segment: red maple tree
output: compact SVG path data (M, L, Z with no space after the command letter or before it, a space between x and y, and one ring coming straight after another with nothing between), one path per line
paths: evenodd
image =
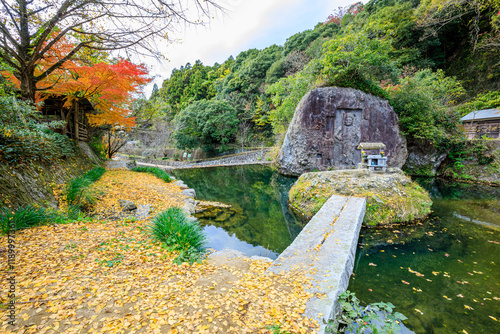
M87 115L90 124L95 126L106 125L121 126L128 128L135 126L135 118L129 116L132 112L126 108L132 100L133 94L138 92L141 86L151 81L147 76L148 72L145 65L136 65L127 60L119 59L114 63L99 61L94 63L90 58L75 57L75 59L67 61L61 66L44 79L37 83L36 101L40 102L52 95L61 95L65 96L64 108L68 111L63 116L66 124L62 132L66 132L71 113L78 113L77 106L82 99L87 99L98 113ZM42 73L60 60L74 45L62 37L46 54L44 58L38 62L35 73ZM19 88L21 83L12 73L1 72L5 76Z

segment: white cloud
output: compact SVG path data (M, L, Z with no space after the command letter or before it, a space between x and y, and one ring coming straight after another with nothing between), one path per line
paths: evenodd
M178 33L172 37L180 40L180 43L169 44L161 49L168 60L160 63L154 60L142 59L150 65L150 75L157 75L154 81L161 87L163 80L169 77L172 69L177 68L189 62L192 64L199 59L206 65L212 65L216 62L223 63L231 54L235 57L242 51L252 48L264 48L273 44L283 45L287 38L296 33L312 28L319 22L323 21L339 6L344 6L356 1L350 0L250 0L222 0L217 2L227 9L225 14L218 13L211 21L207 27L186 27L183 34ZM152 84L145 88L145 93L148 97L152 88Z

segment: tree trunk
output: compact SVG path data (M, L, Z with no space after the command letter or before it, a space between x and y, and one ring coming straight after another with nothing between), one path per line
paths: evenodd
M22 99L32 102L33 104L35 103L36 83L34 75L34 66L33 68L29 67L26 67L22 73L21 72L20 81L21 95Z
M21 97L25 100L35 103L36 82L34 73L35 71L35 64L30 62L31 58L32 47L30 45L31 40L29 30L27 2L26 0L18 0L20 19L19 25L20 29L19 33L20 37L20 43L18 47L18 51L20 60L20 70L18 79L20 80Z
M63 135L66 135L67 133L67 132L71 118L71 114L72 114L74 109L72 106L70 109L63 120L65 121L65 124L63 128ZM62 108L61 110L63 110Z

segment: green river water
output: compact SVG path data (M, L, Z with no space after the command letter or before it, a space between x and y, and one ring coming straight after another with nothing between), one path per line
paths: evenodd
M353 275L348 289L354 292L364 304L381 301L392 302L397 310L408 317L404 324L415 333L500 333L500 188L462 184L451 184L432 179L417 180L431 193L434 202L432 215L424 221L408 226L394 226L390 228L363 228L360 235ZM177 170L173 173L197 191L198 199L227 203L232 205L236 213L226 219L200 219L213 248L218 250L226 247L239 250L248 255L258 255L276 258L293 240L300 231L301 226L287 209L287 193L295 179L281 176L266 166L240 166Z

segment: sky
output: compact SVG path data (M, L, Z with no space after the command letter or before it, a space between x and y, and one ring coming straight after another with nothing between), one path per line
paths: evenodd
M224 13L216 13L207 26L187 27L179 27L179 31L172 35L178 42L166 45L160 48L167 60L140 59L149 66L150 74L155 80L144 89L145 96L149 97L154 83L161 87L163 81L170 77L171 71L175 68L179 68L189 62L193 65L198 58L206 65L212 66L215 62L222 63L231 55L235 57L241 52L253 48L262 49L274 44L283 45L288 37L308 29L313 29L318 22L323 22L335 9L357 2L354 0L220 0L216 2L226 9Z

